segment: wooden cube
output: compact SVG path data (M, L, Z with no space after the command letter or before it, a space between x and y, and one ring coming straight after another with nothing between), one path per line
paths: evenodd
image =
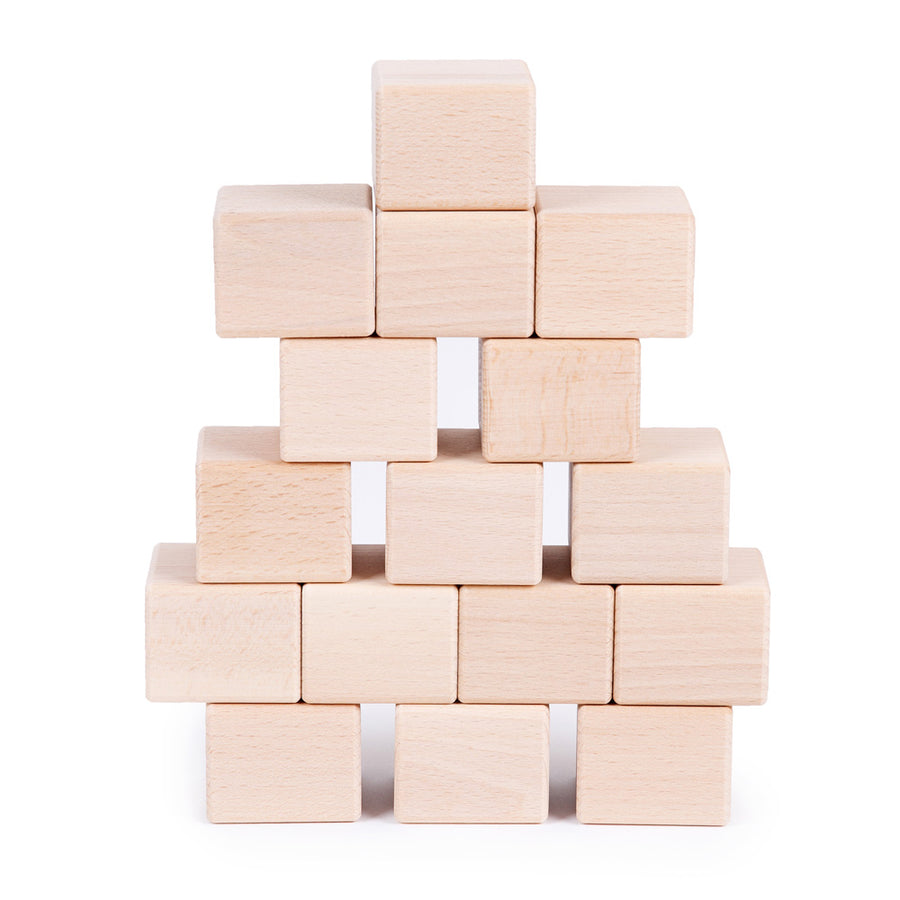
M726 825L730 814L732 710L727 707L606 706L579 706L577 747L576 816L584 824Z
M359 706L315 706L299 703L291 704L208 704L206 722L207 771L207 816L212 823L338 822L357 820L361 813L361 738Z
M481 350L481 407L482 449L485 459L494 462L550 461L631 461L637 454L640 412L640 343L635 340L520 340L484 340Z
M692 329L694 254L694 218L684 193L677 187L540 187L537 192L536 331L541 337L612 338L687 337Z
M545 706L504 706L455 704L439 706L401 705L396 709L394 815L402 823L540 823L547 817L549 793L549 708Z
M432 210L529 209L535 205L535 88L526 64L518 60L461 61L380 61L373 66L375 171L376 206L386 210Z
M437 347L435 339L409 340L369 339L293 339L281 341L281 426L280 451L282 460L303 462L413 460L433 460L437 452Z
M347 581L351 575L350 494L350 463L293 464L280 461L278 427L212 427L201 430L198 446L197 469L197 580L203 582L245 583L250 582L299 583L309 581Z
M216 331L222 337L305 337L370 335L374 329L374 261L371 190L367 184L327 185L226 186L219 191L214 220Z
M573 579L580 583L619 584L723 584L727 577L730 469L721 436L716 429L641 428L638 458L633 463L577 463L572 465L570 522Z
M492 464L483 460L478 429L439 430L437 460L429 463L390 463L387 467L386 509L386 572L388 581L398 584L536 584L541 578L543 472L541 464Z

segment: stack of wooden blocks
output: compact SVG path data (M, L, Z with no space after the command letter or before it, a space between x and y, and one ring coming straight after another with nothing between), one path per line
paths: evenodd
M549 811L549 704L578 704L577 817L584 823L725 824L730 808L732 705L764 703L767 685L769 587L758 550L729 548L729 466L721 436L712 428L640 428L640 337L688 337L692 323L694 219L681 189L662 187L535 187L535 100L532 79L522 62L382 62L374 65L375 210L368 185L223 187L215 213L216 322L220 336L280 338L281 427L212 427L201 431L197 456L197 545L162 544L154 550L146 596L146 675L149 700L206 702L208 816L212 822L348 821L361 812L360 703L396 703L395 816L402 822L540 823ZM436 337L480 337L480 430L437 430ZM362 460L386 460L386 546L351 546L350 464ZM571 463L570 545L541 547L544 461Z

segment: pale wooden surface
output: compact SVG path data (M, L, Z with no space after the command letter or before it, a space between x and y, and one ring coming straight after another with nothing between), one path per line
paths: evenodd
M534 213L528 211L428 212L378 212L376 219L376 329L380 335L394 337L452 336L463 337L498 336L529 337L534 329Z
M228 186L219 191L214 219L216 331L222 337L367 336L374 331L374 254L372 230L372 196L368 184L319 185Z
M376 338L282 340L280 356L280 382L281 458L286 461L335 462L369 460L433 460L437 451L437 347L435 339L399 340Z
M428 61L379 61L373 66L375 173L376 206L388 210L528 209L535 205L535 88L525 62L513 60Z
M459 617L459 699L465 703L607 703L611 698L613 647L613 587L598 585L578 585L571 580L568 546L546 546L543 553L543 577L537 586L463 586L460 590Z
M398 705L396 710L394 815L400 823L540 823L547 817L549 793L549 707L543 706L451 705Z
M727 577L730 468L719 431L707 428L641 428L639 452L635 463L577 463L572 465L570 527L573 577L576 582L607 584L721 584Z
M390 463L387 467L386 508L386 565L388 581L397 584L537 584L541 576L543 472L541 464L490 464L483 460L478 429L440 429L437 460L427 463Z
M492 462L559 461L631 461L637 453L640 412L640 343L635 340L520 340L483 340L480 357L480 413L483 457Z
M732 722L732 710L727 707L647 707L606 705L578 707L576 798L576 816L583 824L726 825L730 814Z
M761 554L756 549L730 549L728 579L724 585L626 585L616 588L614 698L617 703L635 705L756 705L766 702L768 680L769 616L769 588Z
M197 461L197 580L204 582L264 582L347 581L351 573L350 499L350 463L291 464L280 461L278 427L209 427L200 432Z
M160 544L154 549L146 586L145 621L146 696L153 701L245 702L291 703L300 700L301 590L298 584L199 584L195 578L195 548L193 544Z
M313 706L306 704L209 704L206 717L207 775L207 816L212 823L295 822L330 822L355 821L361 815L361 743L359 706Z
M604 338L687 337L692 329L694 258L694 218L684 192L678 187L609 187L541 186L537 189L536 330L541 337L589 337Z

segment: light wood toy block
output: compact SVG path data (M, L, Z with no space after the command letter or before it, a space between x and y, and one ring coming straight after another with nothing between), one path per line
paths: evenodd
M523 61L459 61L380 61L373 66L375 178L376 207L387 210L446 210L529 209L535 205L535 90L528 68Z
M294 703L301 698L301 590L298 584L199 584L195 579L195 549L193 544L160 544L154 550L146 587L146 694L150 701L251 702Z
M676 585L623 585L616 590L614 702L631 705L726 706L763 704L766 700L768 677L769 613L769 588L761 555L757 549L730 549L728 579L724 585L702 586Z
M536 586L462 586L460 592L459 637L459 699L465 703L609 703L612 687L614 590L611 586L579 585L571 580L568 547L544 547L542 581Z
M441 706L401 705L396 708L394 816L402 823L478 823L539 824L547 818L549 794L549 708L545 706L504 706L455 704Z
M541 186L537 190L536 331L541 337L614 338L687 337L692 329L694 258L694 218L684 193L677 187L601 187Z
M730 813L732 725L732 709L724 707L607 706L579 706L576 775L576 815L580 822L590 824L698 825L719 826L727 824Z
M480 361L480 414L483 456L493 462L556 461L633 461L637 452L640 414L640 343L635 340L548 340L531 339L482 341Z
M207 819L214 823L341 822L355 821L361 815L361 738L359 705L319 706L297 703L291 704L209 704L206 711L207 782Z
M234 583L265 582L348 581L351 573L350 496L350 463L291 464L279 458L279 429L275 427L209 427L200 432L197 461L197 581Z
M573 579L579 583L620 584L723 584L728 575L728 533L730 470L721 436L716 429L702 428L641 428L639 454L633 463L577 463L572 465L570 523Z
M399 340L376 338L328 339L291 339L281 341L280 451L282 460L297 462L423 460L433 460L437 452L437 345L435 339Z
M377 212L376 219L376 328L379 335L394 337L452 336L463 337L500 336L529 337L534 331L534 256L535 226L533 210L519 211L437 212Z
M440 429L437 460L427 463L389 463L387 467L386 504L386 572L388 581L397 584L536 584L541 579L543 472L541 464L491 464L483 460L478 429Z
M390 584L384 577L384 546L358 545L353 548L353 576L347 584L306 584L303 589L303 663L304 701L312 703L451 703L456 700L457 681L458 589L454 586L415 586Z
M374 261L371 188L364 184L324 185L226 186L219 191L214 220L216 330L221 337L288 337L365 336L374 332Z

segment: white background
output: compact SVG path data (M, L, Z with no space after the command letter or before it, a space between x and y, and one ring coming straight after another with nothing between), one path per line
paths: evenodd
M86 891L95 896L201 896L486 895L717 896L884 894L897 836L897 406L898 248L897 32L891 3L679 3L373 2L360 11L344 3L158 3L23 3L7 8L0 31L2 99L3 520L3 806L6 895L33 896ZM370 181L370 64L377 58L517 57L529 62L538 90L538 180L542 183L680 184L697 217L695 332L691 339L644 342L643 419L645 425L718 425L732 463L732 544L762 548L773 588L770 703L735 711L733 823L724 829L585 827L573 821L571 709L554 709L552 818L544 827L416 827L395 825L389 810L390 711L367 708L365 817L354 825L213 827L204 821L202 706L147 703L143 698L143 581L154 542L193 540L193 447L205 424L277 424L277 354L274 340L224 341L214 336L210 222L220 184ZM470 344L441 344L440 420L445 426L475 423L474 353ZM377 468L354 478L354 537L379 539L383 499ZM559 471L548 471L547 538L564 541L565 500Z

